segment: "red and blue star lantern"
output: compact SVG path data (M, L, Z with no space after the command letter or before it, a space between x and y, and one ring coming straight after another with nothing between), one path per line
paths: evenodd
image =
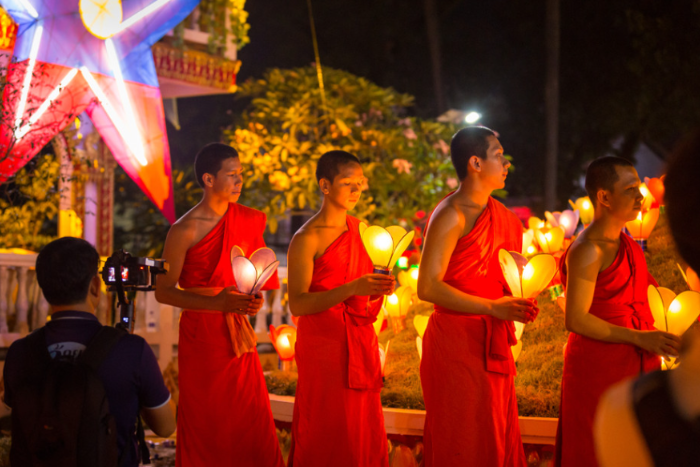
M14 52L14 59L7 72L7 84L3 96L3 118L0 127L0 144L8 155L0 161L0 183L22 168L57 133L85 110L117 161L171 222L175 220L170 158L162 100L151 50L152 45L183 20L199 4L198 0L0 0L1 4L19 26Z

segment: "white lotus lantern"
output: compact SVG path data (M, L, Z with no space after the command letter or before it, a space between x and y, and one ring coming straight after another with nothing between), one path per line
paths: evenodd
M261 248L257 250L248 258L246 258L242 249L237 246L233 246L231 253L231 261L234 279L239 292L246 294L253 295L258 294L266 282L270 279L277 269L279 263L276 259L275 253L270 248Z

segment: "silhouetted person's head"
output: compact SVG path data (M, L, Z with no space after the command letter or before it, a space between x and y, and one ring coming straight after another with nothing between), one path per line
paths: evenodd
M510 163L504 156L503 148L494 131L482 126L472 126L460 130L453 136L450 147L451 159L459 180L464 181L470 173L478 175L478 179L488 188L495 189L503 188Z
M324 197L324 203L331 203L345 210L352 210L359 200L365 181L364 174L359 159L355 156L345 151L335 150L324 153L317 162L316 177Z
M700 131L698 131L678 146L669 159L667 174L664 181L665 189L664 199L671 231L681 255L696 272L700 272L700 183L698 183L698 174L700 174Z
M36 269L37 281L48 303L53 306L61 306L85 303L92 284L97 283L97 289L99 294L99 280L97 276L100 259L99 255L93 246L85 240L72 237L63 237L48 243L40 252L36 261Z
M233 147L220 143L210 143L203 147L198 153L195 158L194 168L197 181L204 190L206 195L220 197L226 199L230 202L237 202L240 196L243 181L242 174L242 169L238 153Z

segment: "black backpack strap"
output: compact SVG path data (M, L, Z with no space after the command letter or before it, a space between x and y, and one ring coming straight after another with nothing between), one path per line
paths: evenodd
M97 371L115 344L128 333L124 331L110 326L103 326L97 333L89 343L84 351L79 357L78 362L88 366L94 371Z
M145 438L145 432L143 427L143 423L140 416L137 419L137 438L139 446L141 464L146 465L150 465L150 452L147 444Z

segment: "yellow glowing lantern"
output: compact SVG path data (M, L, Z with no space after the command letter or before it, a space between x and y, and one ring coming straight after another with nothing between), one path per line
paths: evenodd
M640 192L644 198L642 202L642 206L641 210L644 212L650 210L655 200L651 192L645 183L642 183L639 188Z
M120 30L123 14L121 0L79 0L79 6L80 16L85 27L91 34L100 39L108 39Z
M272 325L270 325L270 336L273 346L277 352L281 361L289 361L293 360L295 353L296 332L296 328L286 325L281 325L276 328Z
M527 255L529 256L535 253L536 249L533 244L534 236L534 229L529 229L523 232L522 253L523 255Z
M417 349L419 356L419 360L422 360L422 355L423 349L422 344L423 342L422 337L418 336L417 338L416 336L416 343Z
M404 324L403 321L410 307L412 300L412 291L409 287L404 286L397 288L393 294L385 298L385 304L388 314L391 319L393 329L395 334L404 328Z
M374 272L388 275L398 259L409 246L414 236L414 230L408 232L400 226L391 226L386 229L382 227L374 225L368 227L365 223L360 223L359 230L363 244L374 265Z
M664 183L665 175L658 178L651 178L645 177L645 183L650 191L654 198L660 206L664 206L664 202L665 188Z
M428 324L429 318L428 316L420 315L415 315L413 322L415 328L420 337L423 338Z
M646 244L649 237L659 218L659 208L654 208L645 212L641 211L640 212L635 220L626 223L626 227L635 241L640 244L643 250L646 251Z
M515 360L516 362L522 350L523 344L522 340L518 340L517 344L510 347L513 355L514 362Z
M381 373L383 377L385 373L385 367L386 359L388 354L389 346L391 341L388 341L385 346L380 343L379 342L378 347L381 369Z
M377 336L379 336L380 333L384 322L386 318L385 317L385 310L383 306L382 309L378 315L377 318L373 324L374 329Z
M648 301L655 321L654 326L658 329L680 336L696 321L700 315L700 293L693 291L686 291L677 295L672 291L666 288L662 287L657 288L652 285L648 286ZM664 359L664 369L673 369L677 364L676 358Z
M408 267L408 257L404 256L402 256L398 258L397 265L400 269L407 269Z
M589 197L585 195L585 197L578 198L575 202L569 201L570 204L574 210L578 210L580 215L580 219L583 224L586 225L590 224L593 220L594 216L594 207Z
M561 310L565 313L566 311L566 295L564 292L563 294L557 297L556 300L557 303Z
M565 230L560 226L549 229L545 229L535 230L535 237L540 248L545 253L554 253L562 249L565 236Z
M529 260L517 252L512 252L502 249L499 252L499 260L504 276L512 294L516 297L529 299L537 296L549 285L557 270L556 260L550 255L546 254L542 254L535 256Z
M546 227L546 223L543 220L533 216L528 219L528 228L533 230L542 229Z
M416 267L412 268L410 268L408 278L408 284L410 288L414 291L417 291L417 285L419 273L419 269Z
M680 265L681 264L677 264L683 278L687 284L690 290L700 292L700 279L697 274L693 269L689 267L684 271Z

